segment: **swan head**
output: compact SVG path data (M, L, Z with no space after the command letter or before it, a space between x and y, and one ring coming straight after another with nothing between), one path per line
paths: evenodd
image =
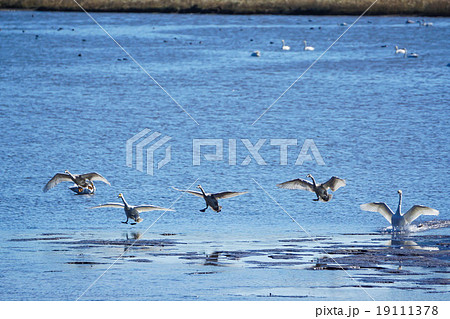
M64 173L69 174L69 171L67 170L65 170Z
M309 174L305 177L310 178L312 178L312 176L313 175Z
M197 188L202 189L202 187L199 183L199 185L197 185Z
M398 194L401 195L402 194L402 190L398 190Z
M118 196L118 198L123 198L123 194L121 192Z

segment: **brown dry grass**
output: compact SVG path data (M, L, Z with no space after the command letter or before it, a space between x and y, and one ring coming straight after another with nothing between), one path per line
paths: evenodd
M360 15L374 0L77 0L88 11L142 12L200 13L243 14L306 14L329 15ZM446 0L379 0L367 14L372 15L415 15L438 16L450 16L450 1ZM80 9L74 1L70 0L0 0L0 9L20 9L62 11L79 11Z

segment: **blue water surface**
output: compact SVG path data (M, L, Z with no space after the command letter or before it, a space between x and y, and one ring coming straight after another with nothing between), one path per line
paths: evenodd
M334 41L348 28L338 24L353 22L357 17L179 15L171 14L97 13L91 14L104 30L84 13L1 11L0 16L0 128L1 209L0 300L114 300L264 300L269 299L338 300L446 300L447 267L403 267L404 273L389 273L389 279L361 288L364 276L385 278L386 274L374 269L357 269L346 272L311 269L328 251L350 246L385 247L391 236L382 232L388 224L380 214L360 211L359 204L383 200L394 210L397 206L397 189L403 189L403 210L419 203L440 210L440 216L423 216L415 223L449 220L446 184L450 178L448 137L450 133L449 53L450 21L446 18L430 18L433 27L405 24L406 17L364 17L330 48ZM172 139L156 151L153 175L126 165L126 141L145 128ZM320 183L335 175L346 179L347 186L338 190L330 203L313 202L314 194L301 191L278 189L275 184L299 177L304 178L310 172ZM111 182L111 186L99 182L94 196L75 196L64 182L45 194L41 189L54 174L67 169L74 173L99 172ZM117 194L122 192L131 205L150 204L176 209L163 215L161 211L141 213L145 221L134 226L120 223L126 219L122 210L86 208L108 202L118 202ZM208 192L249 191L246 195L221 201L222 213L198 211L204 207L203 199L171 189L194 187L200 183ZM448 251L449 230L445 227L433 227L408 236L419 246ZM200 165L193 165L193 139L217 139L223 142L223 154L212 161L203 156L215 153L214 145L201 147ZM306 140L313 140L326 165L318 165L310 149L311 160L294 165ZM298 145L288 146L287 165L280 165L280 147L270 143L275 139L295 139ZM266 164L260 166L244 145L243 138L254 144L265 138L259 152ZM420 55L409 59L395 53L395 45ZM169 145L172 160L158 170L157 163L165 157ZM275 263L290 253L298 253L293 263ZM151 241L128 249L135 239ZM303 39L316 50L303 52ZM397 269L398 264L381 265L384 270ZM282 38L292 50L281 51ZM254 50L261 51L261 58L250 57ZM108 267L109 269L94 285L90 286ZM440 261L449 264L448 255Z

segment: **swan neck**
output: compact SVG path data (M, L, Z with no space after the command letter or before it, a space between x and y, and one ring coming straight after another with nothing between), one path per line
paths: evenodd
M120 197L126 207L128 207L129 206L125 199L123 195Z
M67 173L71 178L74 182L76 179L74 175L68 171L67 172Z
M402 196L401 192L399 195L399 202L397 212L397 214L401 214L402 197Z
M199 186L199 188L201 191L204 197L205 195L206 197L206 194L202 186Z
M312 180L314 187L316 187L316 182L313 176L311 175L310 177Z

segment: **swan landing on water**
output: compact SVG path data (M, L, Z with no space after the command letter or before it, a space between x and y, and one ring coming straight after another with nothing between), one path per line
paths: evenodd
M301 189L316 193L317 199L313 199L313 201L319 201L326 202L330 201L333 195L332 194L328 194L327 190L331 189L333 192L337 190L341 187L346 186L345 180L334 176L324 183L317 185L314 178L310 173L306 177L312 179L312 183L306 180L302 179L296 179L279 184L277 184L277 187L287 189Z
M93 194L95 191L95 187L92 181L101 181L109 185L110 185L106 178L99 174L95 172L84 174L75 175L71 174L67 169L64 173L58 173L53 176L47 184L43 187L43 192L46 192L62 182L67 181L75 183L78 187L75 189L69 188L78 194L88 194L86 193Z
M134 225L143 221L139 214L142 212L151 211L155 210L174 211L174 210L166 208L151 205L131 206L127 203L122 193L118 194L118 198L121 198L123 203L109 203L92 207L89 209L104 208L123 208L125 212L127 219L126 221L121 223L128 224L128 220L131 219L135 221L135 223L131 223L129 224Z
M222 208L223 207L218 205L218 199L223 199L230 198L248 193L246 192L231 192L229 191L217 193L213 194L205 192L201 185L196 186L200 189L200 191L182 190L172 187L173 188L178 191L185 192L189 193L196 196L204 198L204 199L206 203L206 208L200 210L201 212L205 212L208 207L211 207L214 211L219 212L220 212Z
M382 202L376 202L364 204L360 205L361 210L365 211L376 212L380 213L389 223L391 223L394 231L399 231L404 230L406 226L410 224L421 215L433 215L437 216L439 213L439 211L425 206L419 205L415 205L410 209L403 215L401 214L402 196L402 191L398 189L399 198L399 202L397 210L395 215L386 203Z

